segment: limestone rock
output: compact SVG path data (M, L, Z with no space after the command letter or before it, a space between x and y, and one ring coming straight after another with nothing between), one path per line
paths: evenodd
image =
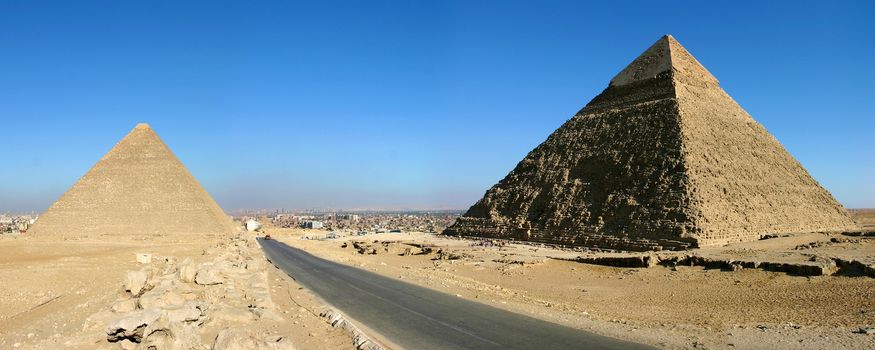
M755 240L766 234L849 230L856 226L844 209L770 134L721 89L717 80L670 35L660 39L613 79L607 88L527 155L508 175L492 188L443 234L475 236L627 250L681 249Z
M174 307L183 305L186 301L182 296L174 291L160 290L154 290L143 294L139 299L139 306L144 309Z
M164 316L168 321L172 323L195 322L199 321L204 315L199 303L195 302L190 302L178 308L169 309L164 311Z
M157 320L161 316L161 312L154 310L140 310L129 313L110 324L106 331L108 341L115 342L127 339L132 341L138 343L143 339L146 328Z
M190 258L186 258L183 262L179 264L178 271L178 275L179 279L185 282L190 282L188 283L194 282L197 272L197 268L192 262Z
M132 271L128 272L125 286L126 290L135 296L140 295L146 285L147 280L148 276L146 272L142 270L138 271Z
M195 283L202 285L212 285L219 284L223 283L223 279L220 273L214 269L210 268L203 268L197 271L195 279Z
M152 254L141 253L137 253L136 256L136 261L139 263L143 264L147 264L151 263L152 258Z
M145 349L202 349L199 327L195 324L180 322L170 322L162 319L157 323L147 328L145 336L140 348Z

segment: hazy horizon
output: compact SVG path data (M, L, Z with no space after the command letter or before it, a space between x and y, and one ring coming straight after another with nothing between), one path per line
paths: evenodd
M848 208L875 208L875 100L874 73L866 61L875 54L875 26L867 17L875 8L871 3L753 2L728 6L695 3L672 5L643 3L632 8L619 4L581 4L574 2L447 2L424 4L373 2L335 6L328 4L255 4L156 2L144 4L108 2L0 2L0 64L7 68L0 83L0 125L6 132L0 155L7 165L0 175L0 212L43 212L140 121L149 123L225 211L265 208L467 209L533 149L607 86L610 79L661 36L670 33L719 79L721 86L760 123L764 125L815 178ZM604 13L623 13L623 24Z

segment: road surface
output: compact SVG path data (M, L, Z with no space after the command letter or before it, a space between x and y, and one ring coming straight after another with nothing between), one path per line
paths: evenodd
M401 281L381 276L371 272L326 260L274 240L258 239L269 260L301 284L346 315L398 346L408 349L651 349L645 346L598 335L521 315Z

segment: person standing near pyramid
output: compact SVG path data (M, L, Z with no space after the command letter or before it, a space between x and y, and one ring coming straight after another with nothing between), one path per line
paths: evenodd
M479 236L628 250L681 249L755 240L766 234L853 230L857 228L844 209L782 146L765 128L754 120L720 87L717 80L669 34L660 39L612 79L608 87L523 159L510 174L494 186L455 223L443 232L448 235Z
M38 219L28 234L36 236L53 236L65 239L93 236L138 236L142 238L153 238L159 236L194 235L225 235L234 232L235 228L231 220L151 128L148 124L140 123L101 159Z

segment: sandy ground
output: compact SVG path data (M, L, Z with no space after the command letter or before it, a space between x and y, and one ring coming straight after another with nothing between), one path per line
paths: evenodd
M21 236L0 236L0 324L0 349L119 348L119 345L106 342L105 326L87 327L89 316L108 309L114 302L125 296L123 284L127 271L140 269L141 265L136 262L135 253L150 253L160 257L170 257L177 260L192 258L196 262L204 259L203 254L214 242L180 243L106 242L96 241L52 242ZM333 328L317 314L323 309L321 303L282 272L267 264L271 296L284 317L282 321L258 322L228 325L262 336L274 335L290 338L294 347L302 349L335 349L354 348L351 337L341 330ZM214 328L204 328L201 335L203 344L211 345L217 333Z
M875 231L875 209L851 209L849 211L856 222L862 226L865 230L870 231Z
M610 255L517 244L496 247L472 246L477 241L452 239L421 233L367 235L328 240L302 240L310 231L267 227L266 232L284 242L332 260L519 313L610 336L667 348L711 348L852 349L875 348L875 336L854 332L863 327L875 325L875 278L843 275L802 277L750 268L732 272L693 266L634 268L609 267L574 262L578 256ZM148 242L125 239L59 242L24 236L1 235L0 240L0 349L111 348L102 327L88 327L88 317L105 311L125 294L123 283L127 272L143 267L135 261L135 253L150 253L158 257L204 261L219 241L193 242ZM260 335L285 337L301 349L333 349L354 348L348 333L330 326L319 314L323 304L280 271L267 264L270 294L283 316L282 320L229 325ZM875 238L812 234L779 238L696 251L700 256L805 262L813 257L837 257L875 264ZM218 329L213 325L202 329L202 344L212 344Z
M302 230L267 228L267 232L277 239L325 258L512 311L606 335L667 348L715 348L858 349L875 347L875 335L854 333L862 327L875 324L875 278L835 276L803 277L754 269L731 272L692 266L636 268L621 268L593 265L564 260L578 256L581 252L514 244L498 247L470 246L473 241L452 239L421 233L389 234L344 237L331 240L303 240L301 235L313 233ZM795 258L814 252L810 249L800 252L794 247L812 240L829 242L830 236L782 237L699 252L715 255L743 253L754 259ZM866 258L875 255L875 239L857 238L842 243L822 244L814 254L826 254L825 250ZM418 255L421 246L432 246L432 252ZM362 255L352 242L365 250Z

